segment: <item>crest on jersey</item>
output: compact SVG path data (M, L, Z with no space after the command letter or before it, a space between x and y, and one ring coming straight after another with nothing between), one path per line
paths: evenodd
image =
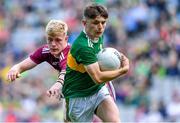
M49 48L45 47L42 49L42 54L45 53L49 53L50 52Z

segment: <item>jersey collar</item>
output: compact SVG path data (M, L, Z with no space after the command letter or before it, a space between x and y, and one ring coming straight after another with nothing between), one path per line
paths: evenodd
M90 39L87 34L85 30L85 29L84 27L83 31L86 36L90 42L91 41L93 43L98 43L99 39L95 40Z

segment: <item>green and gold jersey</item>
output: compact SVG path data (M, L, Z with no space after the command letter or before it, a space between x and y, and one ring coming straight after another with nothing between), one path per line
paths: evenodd
M101 87L105 84L97 84L94 82L86 71L84 67L84 65L88 65L97 62L97 53L101 50L103 45L103 41L102 37L100 37L97 43L93 43L87 36L83 31L82 31L73 44L68 55L67 62L65 79L62 91L65 97L65 98L69 98L82 97L93 95L95 93L99 90L101 89Z

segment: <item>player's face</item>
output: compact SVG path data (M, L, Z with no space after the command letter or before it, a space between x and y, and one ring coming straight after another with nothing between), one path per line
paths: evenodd
M47 35L47 43L49 47L50 51L51 54L58 58L59 58L59 56L61 52L67 45L67 39L68 39L67 35L66 35L63 33L58 33L60 34L52 35Z
M106 25L106 20L108 19L105 19L105 18L101 16L98 16L94 19L88 19L84 20L84 23L83 21L85 28L86 32L90 38L94 39L98 39L103 33L105 29Z

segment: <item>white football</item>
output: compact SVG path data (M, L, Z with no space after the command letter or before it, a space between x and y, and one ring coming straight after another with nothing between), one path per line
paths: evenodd
M102 71L113 70L120 68L121 64L121 53L117 50L114 48L109 47L102 49L97 55L98 61L100 68Z

